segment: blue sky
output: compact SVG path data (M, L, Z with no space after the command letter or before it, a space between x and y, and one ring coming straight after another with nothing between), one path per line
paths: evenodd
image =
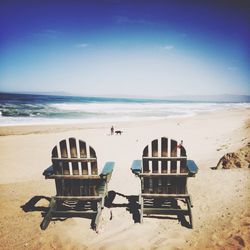
M2 0L0 6L0 91L12 91L65 92L82 95L161 97L177 95L226 94L250 94L250 46L250 2L241 0L229 1L215 0L183 1L179 0L165 1L122 1L114 0L92 1L46 1L24 1Z

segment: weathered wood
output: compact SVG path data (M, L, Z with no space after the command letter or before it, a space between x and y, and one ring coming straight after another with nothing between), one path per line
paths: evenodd
M173 140L171 140L171 157L177 157L177 141Z
M97 211L91 210L82 211L76 210L66 210L68 211L61 210L57 210L53 212L53 215L60 215L64 214L65 216L74 215L78 215L83 214L81 215L92 214L97 214Z
M137 174L141 177L159 177L170 176L174 176L178 178L179 177L188 176L188 173L168 173L170 174L166 173L161 173L163 174L159 173L139 173L141 174Z
M52 161L57 162L94 162L98 160L95 158L54 158L53 156Z
M108 191L107 185L111 177L114 166L114 162L110 162L106 163L101 174L98 176L97 159L96 154L94 149L83 141L72 138L61 140L52 150L52 161L53 165L48 169L44 171L45 179L55 179L57 193L52 199L49 210L41 226L44 230L48 225L51 218L61 215L67 216L74 215L87 215L89 214L98 215L97 219L99 218L104 206L104 198Z
M70 154L71 158L78 158L77 146L76 139L74 138L69 138L69 140ZM73 175L77 175L81 174L79 172L78 162L73 161L72 164L72 171Z
M144 157L148 157L149 155L149 146L146 146L143 151L143 166L142 171L145 172L149 172L149 160L148 162L145 158L144 160Z
M154 157L158 157L158 140L153 140L152 143L152 156Z
M97 161L91 161L91 174L94 175L98 173L97 165ZM90 158L96 158L96 154L93 148L91 147L89 147L90 153Z
M67 140L63 140L58 144L60 145L61 157L63 158L67 158L68 156L67 148L66 141Z
M103 196L55 196L52 198L59 200L81 200L92 201L97 200L95 201L101 200Z
M69 138L70 152L71 158L78 158L77 150L76 145L76 139L74 138Z
M142 196L143 195L139 195L139 199L140 209L139 211L140 215L140 223L143 223L143 218L144 204L144 200Z
M49 210L45 216L41 224L41 226L40 226L42 230L45 230L48 226L50 222L54 211L56 206L56 200L52 198L49 205Z
M97 233L99 232L99 226L101 215L102 210L103 208L101 203L98 203L97 212L95 220L94 227Z
M170 197L177 198L186 198L190 196L189 194L152 194L142 193L141 196L145 198L172 198Z
M166 160L170 161L174 160L176 161L186 159L188 158L183 156L176 157L178 156L164 157L153 157L143 156L142 158L146 160Z
M50 175L45 178L50 179L76 179L74 180L81 179L100 179L102 178L98 175Z
M191 200L189 199L187 199L187 208L188 206L189 215L190 227L193 228L193 222L191 209L192 205L191 204Z
M191 201L190 195L188 194L187 187L187 177L192 176L197 172L195 167L196 165L189 161L187 161L186 151L181 142L179 145L175 140L163 137L162 138L154 140L144 148L142 156L142 161L137 160L133 162L131 169L133 173L139 177L141 181L141 188L142 192L139 196L139 202L140 206L139 210L140 214L140 222L143 222L143 214L158 214L169 215L167 214L189 216L190 225L192 226ZM179 206L178 204L179 201L183 201L185 205Z
M161 157L168 157L168 139L163 137L162 139L161 137Z
M145 208L144 206L143 213L146 214L157 214L174 215L181 214L185 215L189 215L189 210L187 209L176 209L170 208L172 209L168 208L156 208L158 209L152 208Z
M58 158L58 151L57 146L55 146L52 151L52 159L53 157Z
M79 141L80 159L81 158L87 158L87 156L86 143L83 141ZM88 163L86 162L81 162L81 168L82 174L88 174Z

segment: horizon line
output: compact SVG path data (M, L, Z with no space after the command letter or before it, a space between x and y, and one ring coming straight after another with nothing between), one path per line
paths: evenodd
M229 98L236 99L240 98L247 99L243 101L245 102L250 102L250 95L242 94L225 94L227 93L221 94L197 94L193 95L189 94L176 95L164 96L147 96L125 95L82 95L66 92L54 91L56 92L50 91L51 92L41 91L1 91L0 89L0 94L13 94L34 95L52 96L71 97L83 97L88 98L86 97L95 98L105 98L110 99L108 98L117 99L137 99L141 100L145 99L152 100L165 100L174 101L187 101L220 102L230 102ZM239 100L238 100L231 100L231 102L243 102ZM221 99L225 98L228 100L216 100L216 97L217 98ZM206 100L202 99L204 100L198 99L200 98L206 98ZM209 98L213 98L211 99L209 101Z

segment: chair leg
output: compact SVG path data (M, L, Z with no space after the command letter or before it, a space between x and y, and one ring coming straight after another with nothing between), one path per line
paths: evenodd
M139 209L140 213L140 223L143 223L143 214L144 204L144 200L142 196L140 195L139 194L139 199L140 211Z
M56 199L54 198L52 198L49 205L49 210L43 220L41 224L41 229L44 230L47 228L51 220L54 209L56 205Z
M191 201L189 196L186 201L187 202L187 206L189 211L189 218L190 224L190 228L193 228L192 214L191 209L192 206Z
M189 196L190 203L191 209L193 207L192 200L191 196Z
M102 212L104 199L103 198L101 202L98 202L97 207L97 212L94 225L95 230L98 234L99 230L99 226L101 217L101 214Z

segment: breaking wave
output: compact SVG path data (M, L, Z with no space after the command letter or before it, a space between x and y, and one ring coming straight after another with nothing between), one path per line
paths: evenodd
M250 104L213 103L191 102L176 102L164 100L123 99L107 98L75 97L68 97L17 94L0 94L0 125L36 124L71 123L86 123L122 121L145 120L151 120L191 116L204 112L210 112L221 109L230 108L236 108L243 105L250 108Z

